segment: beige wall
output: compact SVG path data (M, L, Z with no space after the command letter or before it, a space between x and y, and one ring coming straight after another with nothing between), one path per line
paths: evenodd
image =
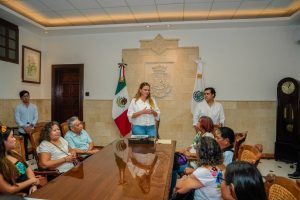
M20 100L10 99L6 100L2 99L0 99L0 120L3 124L7 124L9 126L16 126L16 124L14 118L14 111L16 106L21 102ZM32 103L37 105L38 110L39 120L40 122L44 121L48 121L51 120L51 100L44 100L40 99L36 100L37 99L32 99L31 102Z
M237 101L220 101L224 105L226 120L225 124L237 131L248 131L248 135L246 143L252 144L259 143L263 144L265 153L273 153L276 131L276 102L258 102L247 101L243 102ZM165 138L177 140L177 148L182 147L190 144L194 136L194 131L192 125L192 116L187 106L180 106L174 105L169 101L161 101L163 100L157 102L162 112L160 128L159 132L162 138ZM111 116L112 100L85 100L84 105L84 121L86 121L86 128L90 134L96 145L106 145L108 144L120 136ZM0 120L9 125L14 125L13 111L19 100L0 100ZM39 112L39 121L46 121L51 118L51 100L32 100L32 102L37 104ZM187 105L190 101L189 99Z

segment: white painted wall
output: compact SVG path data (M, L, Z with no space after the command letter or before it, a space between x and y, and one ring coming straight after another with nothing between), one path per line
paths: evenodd
M42 38L39 36L19 26L19 64L16 64L8 62L4 62L0 60L0 99L19 99L19 91L25 89L31 92L31 98L38 99L42 97L42 92L44 87L43 84L38 84L26 83L22 82L21 73L22 75L22 45L24 45L38 50L42 50ZM42 60L44 59L44 55L42 52Z
M139 32L97 34L91 35L75 35L69 36L49 37L45 39L44 53L46 54L46 59L44 65L44 86L45 91L50 91L51 64L59 64L84 63L85 67L84 77L85 81L84 90L90 92L90 97L84 97L88 99L112 99L116 87L118 75L118 68L117 63L121 61L122 49L129 48L139 48L139 40L152 39L159 33L165 38L180 38L179 46L183 47L188 46L199 46L200 50L200 55L206 63L205 72L206 86L212 86L216 88L217 92L217 99L224 100L276 100L276 87L279 80L289 76L300 80L300 45L293 42L293 31L298 27L292 26L287 27L263 27L206 29L194 30ZM45 98L50 98L50 92L45 94Z
M206 63L205 74L206 86L214 86L217 91L217 100L276 100L276 85L280 79L289 76L300 80L300 45L293 42L293 31L299 27L290 26L286 27L261 27L239 28L224 28L189 30L178 30L160 31L94 34L47 37L42 38L20 27L20 65L0 61L0 98L11 99L18 99L18 90L25 89L30 90L32 99L49 99L51 95L51 64L64 64L81 63L85 64L84 79L84 90L90 92L90 96L85 99L112 99L116 87L118 75L118 67L117 63L121 61L122 49L129 48L139 48L139 40L152 39L159 33L166 38L180 38L179 46L200 46L200 55ZM21 83L21 48L22 44L42 51L42 69L41 84Z

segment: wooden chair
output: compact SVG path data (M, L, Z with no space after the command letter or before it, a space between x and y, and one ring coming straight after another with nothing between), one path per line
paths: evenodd
M24 138L21 136L17 135L13 136L15 137L16 141L15 151L20 155L21 155L23 160L25 161L26 160L25 151Z
M35 126L32 132L34 132L41 131L47 122L38 122ZM28 146L28 154L34 154L33 149L33 147L32 146ZM31 144L31 141L30 142Z
M64 137L69 129L67 122L64 122L60 124L61 128L61 133L62 137Z
M34 157L37 163L39 162L39 158L36 150L40 143L40 140L41 130L39 130L32 132L30 135L30 141L32 146L33 152Z
M238 155L238 159L237 160L241 161L245 161L256 165L257 166L259 162L262 155L262 146L261 144L253 146L251 145L247 145L243 144L242 146L241 144Z
M298 200L300 197L300 181L299 179L295 181L284 177L277 176L273 174L269 174L264 178L266 179L265 184L265 189L269 200Z
M233 161L237 160L238 156L239 149L241 145L245 142L247 135L248 131L243 132L235 133L234 151Z

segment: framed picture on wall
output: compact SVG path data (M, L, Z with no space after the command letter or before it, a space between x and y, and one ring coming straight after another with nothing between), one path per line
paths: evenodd
M41 80L41 51L25 46L22 45L22 81L25 82L40 84Z

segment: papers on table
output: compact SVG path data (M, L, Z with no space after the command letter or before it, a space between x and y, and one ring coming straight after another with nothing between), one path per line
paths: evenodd
M150 137L147 135L131 135L131 138L141 139Z
M172 142L172 140L168 139L159 139L155 142L158 144L171 144Z

